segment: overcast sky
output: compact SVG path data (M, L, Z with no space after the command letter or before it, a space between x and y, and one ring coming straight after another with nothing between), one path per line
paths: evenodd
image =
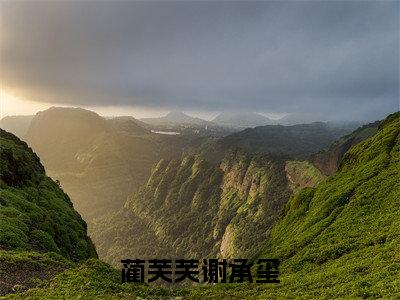
M45 103L98 107L134 107L151 110L179 110L209 113L226 110L242 110L272 113L308 113L325 120L373 120L399 109L399 2L382 1L242 2L197 2L93 1L21 2L1 1L1 68L2 90L18 97Z

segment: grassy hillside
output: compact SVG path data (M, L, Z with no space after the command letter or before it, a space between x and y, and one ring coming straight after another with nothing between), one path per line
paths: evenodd
M86 232L86 224L80 216L74 209L70 199L56 183L46 176L44 169L38 158L26 144L10 133L0 130L0 271L1 275L0 286L0 294L27 288L34 285L34 278L46 278L69 267L73 261L78 261L97 256L95 249ZM49 252L53 254L39 254Z
M83 259L94 255L94 247L86 235L86 224L73 208L70 198L60 189L58 185L45 175L43 167L40 163L39 159L26 144L7 132L0 130L0 216L0 248L6 250L26 250L53 251L73 260Z
M49 279L55 275L62 272L67 269L73 267L74 263L62 256L53 252L42 253L31 251L10 251L0 250L0 273L1 277L0 286L0 296L12 293L21 292L27 289L37 286L40 281Z
M43 281L35 288L33 288L24 293L13 294L7 295L6 299L102 299L106 300L111 299L176 299L182 299L182 296L189 293L184 290L163 288L154 286L150 287L142 285L127 284L121 284L121 275L119 271L100 261L95 259L91 259L85 262L67 270L48 281Z

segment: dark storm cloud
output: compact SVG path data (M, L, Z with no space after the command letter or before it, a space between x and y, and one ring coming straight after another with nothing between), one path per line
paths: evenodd
M333 1L327 2L143 2L74 2L3 2L1 35L2 75L3 86L22 91L35 100L78 105L136 105L169 109L211 110L238 109L274 112L303 112L315 114L327 114L331 118L376 118L399 108L399 2L362 1L350 2Z

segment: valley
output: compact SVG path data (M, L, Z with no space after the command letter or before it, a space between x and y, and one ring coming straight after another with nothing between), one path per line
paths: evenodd
M288 289L294 289L301 294L301 285L310 286L308 281L324 271L321 284L342 270L329 266L367 251L380 255L398 243L394 228L397 219L394 200L398 195L398 148L399 113L391 115L383 122L377 122L360 128L348 135L347 127L331 127L321 123L289 126L269 125L246 130L222 137L187 135L172 136L155 134L131 117L104 119L92 112L79 109L54 108L34 116L25 138L39 156L48 173L72 199L73 205L88 223L88 232L96 248L72 257L60 247L62 240L54 240L49 226L32 232L35 237L21 238L21 244L8 244L2 241L3 256L15 255L16 264L4 267L18 270L23 263L40 259L46 261L46 265L57 266L50 277L34 273L45 281L60 272L83 283L103 270L111 276L98 277L100 293L111 296L111 291L101 286L106 279L117 284L117 273L101 262L91 261L81 264L77 261L87 256L98 257L116 268L120 268L120 260L129 257L151 258L210 257L228 258L247 257L279 257L282 261L282 287L266 286L257 292L257 297L273 298L290 293ZM206 289L196 288L178 290L144 288L123 290L129 295L139 293L147 296L156 293L189 297L224 297L253 298L253 286L231 286L227 289L217 285ZM14 203L7 186L20 189L37 181L44 170L31 153L21 155L21 164L31 155L33 159L28 164L38 169L22 173L17 169L3 170L3 174L29 174L35 172L40 175L8 181L9 175L3 178L3 216L11 217L8 207ZM76 295L71 288L55 281L50 289L28 290L26 296L46 297L57 291L69 295ZM380 223L381 209L394 212L386 215L380 228L365 236L350 229L366 226L374 219ZM336 284L334 292L345 295L351 290L353 296L360 296L362 289L348 288L345 280ZM56 253L67 258L65 262L58 256L51 258L21 255L14 250ZM375 283L379 285L380 280L372 275L368 291L372 295L379 295ZM9 287L3 286L3 294L13 291L16 282L9 278ZM4 132L3 145L8 137L24 149L24 143ZM376 191L374 182L384 180L387 187ZM32 287L31 281L21 281L21 292ZM306 294L312 297L322 286L316 285ZM37 238L46 243L46 248L37 248ZM375 239L388 245L386 249L375 245ZM361 216L359 224L348 218L355 215ZM2 159L10 151L2 146ZM51 189L59 189L56 183L49 182ZM20 227L22 231L13 231L15 236L27 230ZM375 209L372 200L381 201ZM17 217L4 222L19 222ZM394 193L386 195L385 190Z

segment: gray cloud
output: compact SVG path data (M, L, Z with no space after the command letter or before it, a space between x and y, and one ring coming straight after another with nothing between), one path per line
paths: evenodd
M271 112L295 112L329 116L334 119L375 119L399 108L399 1L386 1L266 2L147 2L143 1L97 2L9 2L2 2L1 50L3 86L21 91L34 100L77 105L132 105L172 109L208 110L241 109Z

